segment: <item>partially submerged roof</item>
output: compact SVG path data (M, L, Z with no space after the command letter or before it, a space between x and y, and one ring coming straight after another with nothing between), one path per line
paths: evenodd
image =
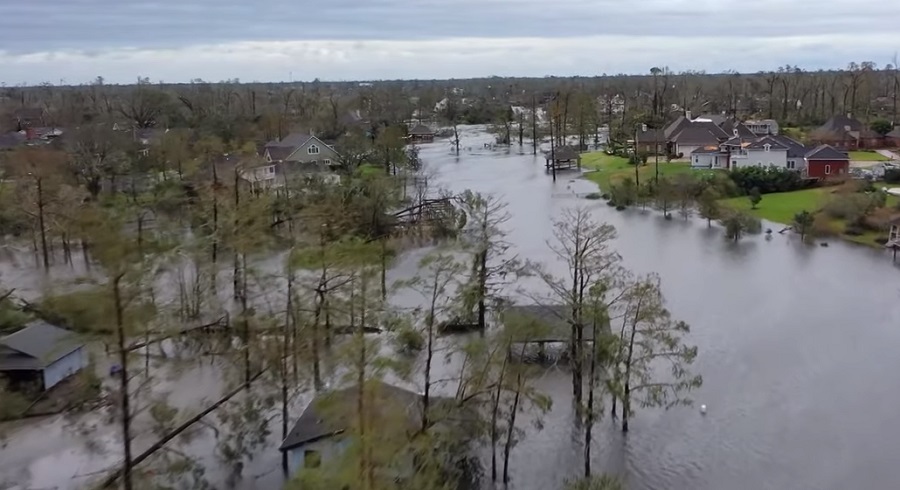
M427 126L423 124L419 124L409 130L409 134L412 135L422 136L435 135L435 131L434 131Z
M84 345L73 332L51 325L43 321L37 320L26 324L25 328L0 339L0 345L15 351L14 355L0 355L0 370L31 370L45 368Z
M556 161L560 161L577 160L579 157L579 152L570 146L562 146L554 148L552 152L550 151L546 152L546 156L548 159L552 157Z
M818 146L807 153L804 157L808 160L812 159L821 160L845 160L849 161L849 156L845 153L838 150L829 145L823 145Z
M282 452L314 441L339 434L348 429L354 422L352 415L357 406L359 390L357 385L320 394L312 400L297 421L280 447ZM365 397L380 412L386 415L404 415L416 421L421 414L423 395L379 381L368 381L365 388L371 392L371 398Z

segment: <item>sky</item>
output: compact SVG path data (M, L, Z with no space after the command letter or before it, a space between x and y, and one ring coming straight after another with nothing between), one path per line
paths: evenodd
M808 69L843 68L849 61L874 61L879 67L890 63L900 49L900 0L493 0L135 0L0 0L0 82L8 85L50 83L86 84L100 75L109 83L132 83L140 76L166 82L237 80L248 81L421 79L496 76L566 76L648 72L652 66L667 66L676 71L686 70L755 72L789 64Z

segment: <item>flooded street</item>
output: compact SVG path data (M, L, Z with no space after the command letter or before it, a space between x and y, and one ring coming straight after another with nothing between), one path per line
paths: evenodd
M551 235L551 219L567 206L588 206L596 210L596 218L614 225L619 233L615 245L628 268L639 273L659 273L672 315L693 326L688 341L700 347L694 369L704 376L704 384L692 397L710 408L704 417L694 408L638 411L626 438L605 419L596 444L597 466L622 475L631 490L655 489L716 490L890 488L900 479L900 428L893 417L900 400L900 355L900 273L886 252L833 241L828 248L802 245L797 237L777 234L769 241L762 235L748 237L735 245L724 240L722 230L699 219L665 221L658 212L633 210L618 212L601 201L580 200L575 194L594 191L594 185L571 174L561 174L555 185L544 171L542 155L531 156L531 148L490 151L481 149L491 136L466 130L458 159L445 140L422 146L421 157L438 182L454 191L469 189L502 195L512 215L509 239L519 256L551 264L553 257L545 242ZM545 417L545 428L519 444L511 455L516 490L557 488L567 476L577 476L581 470L581 437L572 430L569 379L565 373L550 371L539 383L540 388L554 397L554 410Z
M432 183L458 193L466 189L498 195L508 203L511 252L530 260L542 262L561 275L565 272L548 247L553 219L570 206L586 206L619 230L615 245L628 268L637 273L659 273L671 313L693 327L687 341L700 347L694 370L704 376L704 384L692 397L709 408L705 417L695 408L638 410L625 437L606 415L595 432L595 470L621 474L630 490L668 489L713 490L892 488L900 478L900 429L893 416L900 403L900 300L900 271L885 252L832 241L828 248L803 245L796 236L776 234L770 241L762 235L747 237L736 245L725 240L721 228L698 219L665 221L657 211L626 210L620 213L602 202L579 198L597 188L576 173L561 173L555 185L544 171L543 155L531 156L531 147L491 150L483 147L494 138L477 128L464 129L461 156L452 155L447 139L421 146L420 154ZM81 424L95 424L89 439L109 450L103 454L90 454L62 416L27 422L28 430L14 430L0 449L0 483L19 483L22 488L71 488L87 479L69 480L102 469L117 460L118 430L98 414L87 414ZM541 432L524 421L520 424L529 434L511 451L512 490L553 490L582 473L582 432L574 426L569 374L560 367L548 369L535 385L554 400L553 408L544 418ZM183 370L159 386L176 406L197 408L197 397L214 398L222 388L218 367L208 364ZM237 488L280 488L279 428L274 429L264 451L256 455ZM0 269L4 283L32 299L45 287L33 264L4 262ZM184 449L203 456L215 488L224 488L225 470L215 466L213 437L199 437ZM425 248L401 254L388 276L389 281L411 277ZM274 273L282 267L283 254L275 254L257 263L256 268ZM415 306L419 297L406 291L391 298L398 305ZM434 378L446 378L457 371L441 359ZM309 397L298 396L292 414L293 423ZM515 284L539 292L536 279ZM136 443L142 450L155 439L147 437ZM76 268L62 276L84 274Z

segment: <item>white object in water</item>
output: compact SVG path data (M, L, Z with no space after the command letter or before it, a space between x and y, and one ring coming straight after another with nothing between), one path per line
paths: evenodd
M700 407L700 413L704 415L707 413L707 406L704 404L703 403Z

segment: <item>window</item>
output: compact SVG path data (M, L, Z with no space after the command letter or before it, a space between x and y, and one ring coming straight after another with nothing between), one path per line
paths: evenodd
M331 160L329 159L324 159L323 162L326 165L331 165Z
M788 161L787 162L787 168L790 169L795 169L795 161L791 160L790 160Z
M825 173L826 175L830 175L831 173L831 165L825 165Z
M320 150L318 146L314 144L308 148L308 154L312 154L311 155L320 153Z
M771 147L771 145L767 144L764 145L764 149L766 152L770 151Z
M304 450L304 468L319 468L321 465L321 453L316 450Z
M275 172L275 170L273 166L269 166L271 167L268 167L267 172L269 174L274 174Z

